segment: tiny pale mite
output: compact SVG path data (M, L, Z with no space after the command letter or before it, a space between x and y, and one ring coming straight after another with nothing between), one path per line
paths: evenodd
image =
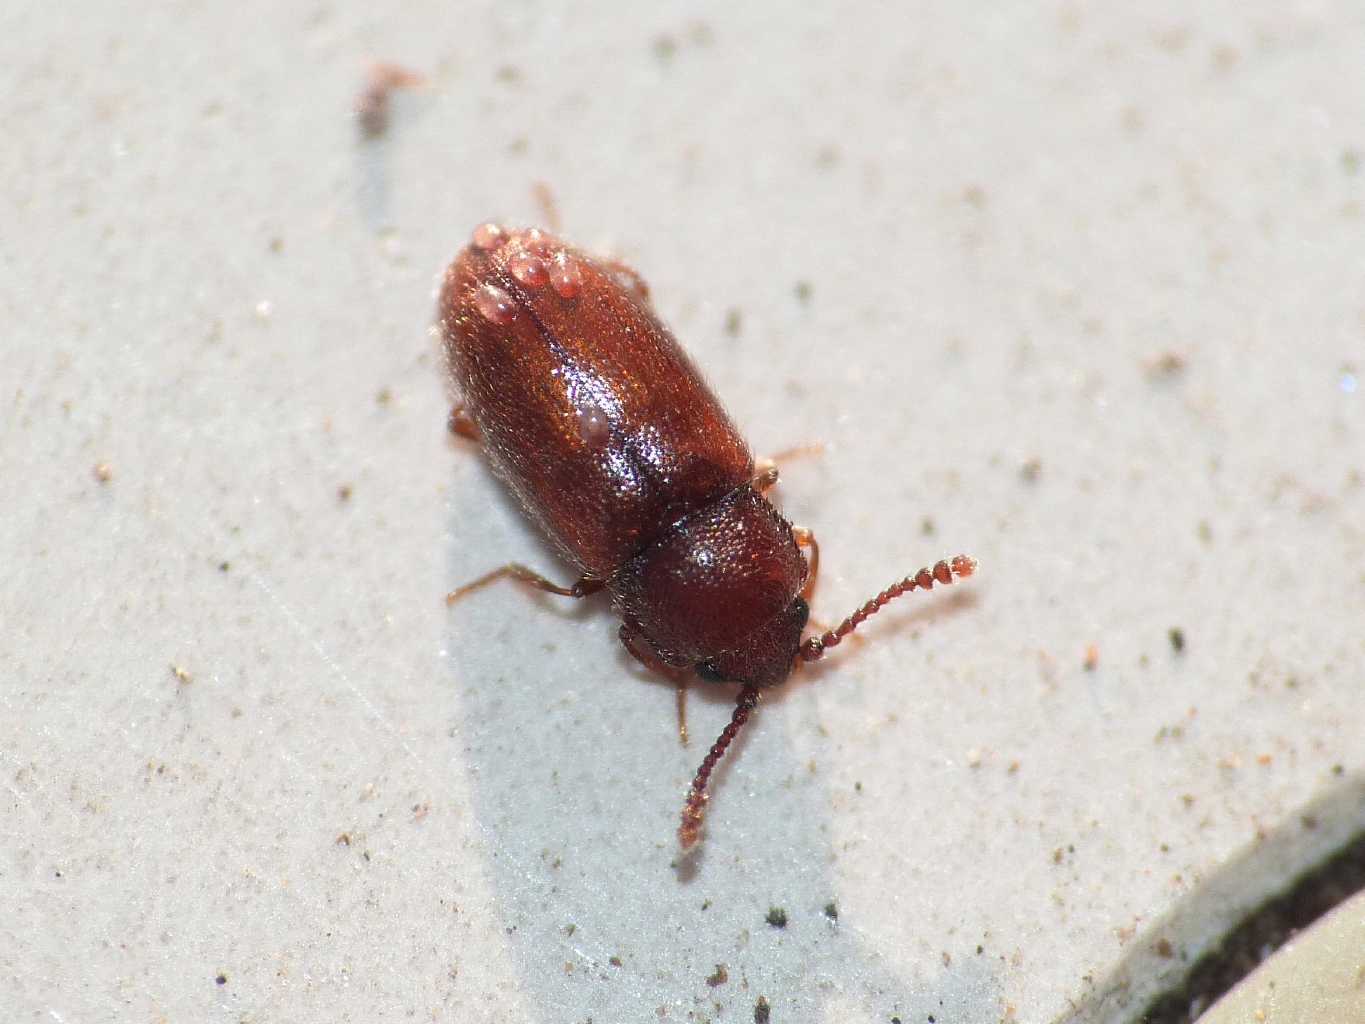
M449 594L450 602L497 579L507 578L574 599L606 589L622 620L619 636L628 652L652 669L673 676L689 670L706 681L737 683L741 686L732 718L705 756L686 794L677 837L685 850L699 841L711 773L756 706L760 690L782 683L800 663L815 661L894 597L973 575L977 562L963 554L920 570L880 592L832 630L803 638L818 565L818 548L811 531L792 526L764 496L779 477L774 467L758 468L749 448L682 348L655 314L643 279L622 263L593 258L539 229L511 230L486 222L443 275L438 320L458 402L450 419L451 430L481 443L495 471L581 577L569 587L559 586L522 565L506 565Z

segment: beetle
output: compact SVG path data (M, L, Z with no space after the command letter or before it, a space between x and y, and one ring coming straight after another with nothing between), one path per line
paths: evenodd
M760 691L783 683L800 663L816 661L889 601L905 593L973 575L977 562L963 554L921 570L881 592L831 630L804 638L819 549L811 531L792 526L764 496L778 478L776 467L757 465L749 447L696 368L655 313L644 280L622 263L594 258L539 229L511 229L485 222L450 265L440 286L438 316L449 372L458 396L449 428L481 443L495 471L580 577L569 587L559 585L520 564L504 565L448 595L452 602L497 579L512 579L551 593L579 599L605 589L622 620L619 635L627 651L653 670L740 685L734 713L698 768L685 798L677 837L685 850L700 839L710 775L758 703Z

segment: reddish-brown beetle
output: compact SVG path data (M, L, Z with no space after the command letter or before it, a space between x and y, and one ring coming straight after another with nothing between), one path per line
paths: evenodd
M622 264L594 259L544 232L483 224L445 274L438 310L451 373L462 402L452 414L451 429L481 441L494 468L581 577L565 588L520 565L507 565L450 594L451 601L498 578L512 578L552 593L579 598L606 588L622 618L620 637L628 651L652 669L674 673L689 669L705 680L742 684L731 721L705 756L687 793L678 835L684 849L699 839L710 774L755 707L760 689L782 683L801 661L815 661L894 597L973 574L976 562L961 555L905 578L870 600L834 629L802 640L819 553L811 532L791 526L763 495L777 479L776 468L758 469L747 445L686 355L654 313L643 280Z

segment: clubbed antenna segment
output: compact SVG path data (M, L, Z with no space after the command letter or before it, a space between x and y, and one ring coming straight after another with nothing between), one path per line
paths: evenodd
M925 568L893 585L870 600L836 627L817 637L812 637L802 642L799 655L804 661L812 662L822 657L826 649L836 646L862 623L892 600L915 589L931 590L935 582L948 585L956 579L972 576L977 566L976 560L963 554L946 561L939 561L931 569Z
M706 788L711 774L731 743L747 721L758 701L758 690L751 686L746 686L741 690L730 722L721 733L700 765L689 790L682 813L678 836L681 847L686 850L694 846L700 838L705 806L708 799Z

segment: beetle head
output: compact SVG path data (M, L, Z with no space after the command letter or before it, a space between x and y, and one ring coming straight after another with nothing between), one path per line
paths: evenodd
M707 681L740 683L760 688L773 686L784 682L791 672L798 657L802 633L810 616L806 601L797 595L784 611L746 637L744 645L720 652L694 666L697 675Z

